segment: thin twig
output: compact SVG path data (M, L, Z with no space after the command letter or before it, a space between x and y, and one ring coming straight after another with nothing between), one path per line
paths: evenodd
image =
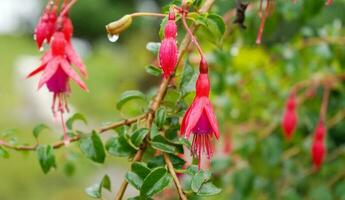
M145 114L135 117L131 118L116 122L104 127L97 129L97 132L102 133L103 133L109 130L119 127L123 125L129 125L143 119L147 116L146 112ZM29 146L24 145L20 146L13 145L2 140L0 140L0 146L19 151L35 151L37 148L39 144L37 144ZM64 141L59 141L51 145L54 149L57 149L62 147L66 145L65 144ZM80 140L81 136L82 135L77 135L71 138L70 139L70 143Z
M181 185L178 178L176 174L172 163L170 159L166 153L163 153L163 156L169 172L173 178L175 186L178 192L179 196L181 200L187 200L187 197L186 197Z

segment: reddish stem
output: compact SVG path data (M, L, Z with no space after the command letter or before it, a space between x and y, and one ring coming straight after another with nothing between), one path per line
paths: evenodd
M258 34L256 42L256 44L261 44L262 35L263 33L266 19L269 13L270 0L266 0L266 4L265 13L261 16L261 20ZM261 9L260 7L260 11L261 13ZM262 1L261 2L262 4Z

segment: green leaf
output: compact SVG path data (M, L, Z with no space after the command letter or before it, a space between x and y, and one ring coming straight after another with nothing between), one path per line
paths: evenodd
M144 180L149 173L151 172L151 169L148 168L145 163L139 162L134 162L131 167L131 170L135 173L141 178Z
M166 25L168 21L168 17L165 17L162 21L160 25L159 35L160 39L163 39L164 37L164 30Z
M210 182L203 184L200 189L197 193L198 196L212 196L218 194L222 191L221 189L216 187L215 185Z
M51 168L56 168L56 164L55 159L53 147L49 145L47 146L39 145L36 150L39 162L42 169L45 174L49 172Z
M139 147L144 139L148 133L148 129L146 128L140 128L136 130L135 130L132 135L131 137L131 141L135 146Z
M7 151L0 146L0 157L8 159L6 158L9 158L9 154L8 151Z
M166 121L167 116L166 112L166 108L164 107L160 107L156 112L155 118L156 126L157 124L158 128L162 128L164 125Z
M157 42L148 42L146 46L147 51L148 50L155 55L158 53L161 43Z
M140 195L150 197L157 193L158 193L163 190L163 189L169 185L172 179L168 172L167 171L164 167L160 167L151 171L151 173L145 178L141 188L140 191Z
M226 27L223 19L220 15L214 14L210 14L206 17L208 18L208 26L211 22L212 23L216 24L217 30L218 31L219 31L220 36L223 36L225 32Z
M83 117L83 115L79 113L75 113L74 115L67 120L66 125L69 130L72 130L73 128L73 124L77 121L81 121L85 124L87 124L87 120L86 119L84 115Z
M128 200L154 200L152 198L137 196L135 197L128 198Z
M182 76L180 84L180 91L182 96L184 96L189 93L195 91L195 86L198 74L197 73L191 65L187 62L186 61L183 70Z
M154 76L160 77L162 73L162 69L159 67L151 65L145 67L145 71L149 74L150 74Z
M125 178L130 184L138 190L140 190L141 186L142 186L143 180L140 176L139 178L139 175L133 172L130 172L130 171L126 173Z
M36 126L35 127L33 130L33 134L35 138L38 138L39 134L44 130L46 129L50 129L47 125L43 124L40 124Z
M188 167L186 173L190 175L194 175L198 173L199 172L198 167L197 165L192 165Z
M93 131L91 135L83 136L80 141L80 148L82 152L86 155L86 157L98 163L103 163L105 159L105 152L102 140L101 139L98 134L94 131Z
M120 110L121 110L121 109L125 103L126 103L131 100L136 99L137 99L141 100L146 101L146 97L142 92L135 90L131 90L124 92L120 97L118 102L117 103L117 109Z
M150 134L150 138L152 139L159 135L159 131L157 125L154 123L153 122L151 127Z
M105 175L102 179L100 183L97 183L87 188L86 188L85 192L91 197L99 199L102 198L102 189L104 188L108 190L109 191L111 191L111 183L110 179L108 175Z
M150 143L153 148L159 150L163 152L170 153L175 153L176 149L174 146L164 143L160 142L152 142Z
M202 185L207 182L210 178L211 177L211 173L208 171L200 171L198 172L193 176L191 184L191 189L196 193L198 193Z
M125 136L121 136L117 137L114 137L109 139L106 145L106 148L108 152L112 155L122 157L128 157L134 154L136 151L127 141L124 137Z

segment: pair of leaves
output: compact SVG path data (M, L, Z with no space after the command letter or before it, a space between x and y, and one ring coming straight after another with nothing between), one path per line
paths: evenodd
M53 147L49 145L47 146L39 145L36 150L39 162L42 169L45 174L47 174L50 170L52 168L56 168L56 165L54 152Z
M101 183L97 183L87 188L86 188L85 192L91 197L100 199L101 197L102 199L102 190L103 188L109 190L107 191L111 191L111 183L110 179L108 175L105 175L100 182Z
M221 189L217 187L211 182L210 183L211 174L209 171L203 170L198 170L197 166L193 165L189 167L188 166L186 174L187 178L186 177L187 183L185 184L187 190L192 190L196 195L201 196L210 196L215 195L221 192Z
M127 172L126 176L126 180L137 189L140 191L140 196L145 198L150 197L160 192L171 183L172 178L164 167L159 167L152 170L148 169L145 164L136 162L137 163L133 163L131 172Z

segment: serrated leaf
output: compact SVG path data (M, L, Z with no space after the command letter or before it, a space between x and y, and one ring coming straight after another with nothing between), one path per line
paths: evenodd
M138 162L134 162L131 167L131 170L138 175L138 176L144 180L146 177L151 171L152 170L148 168L145 164L146 163Z
M35 127L33 130L33 134L35 138L38 138L39 135L43 130L50 129L47 125L43 124L40 124L36 126Z
M165 107L160 107L156 112L155 118L155 122L158 128L162 128L164 125L166 121L167 116L166 109Z
M84 115L83 117L83 115L79 113L75 113L74 115L67 120L66 125L69 130L72 130L73 128L73 124L77 121L81 121L85 124L87 124L87 120L86 119Z
M211 196L219 194L222 190L210 182L203 184L200 189L198 193L196 194L199 196Z
M54 152L53 147L49 145L47 146L39 145L36 150L39 162L42 169L45 174L49 172L51 168L56 168L56 165Z
M117 103L117 109L120 110L121 110L121 109L125 103L126 103L131 100L136 99L137 99L141 100L146 101L146 96L141 92L137 90L131 90L124 92L120 97L118 102Z
M103 163L105 159L105 152L102 140L101 139L98 134L94 131L93 131L91 135L89 135L81 137L80 142L80 148L81 150L84 154L88 158L95 162L99 163Z
M150 65L145 67L145 71L149 74L153 75L154 76L160 77L162 73L162 69L156 66Z
M131 137L131 141L135 146L139 147L144 139L148 133L148 129L146 128L140 128L136 130L135 130L132 135Z
M100 198L102 198L102 189L104 188L108 190L109 191L111 191L111 183L110 179L108 175L105 175L102 179L100 183L97 183L87 188L86 188L85 192L91 197L99 199Z
M161 45L161 43L157 42L148 42L146 46L147 51L148 50L155 55L157 54Z
M0 157L5 158L5 159L9 158L9 154L8 151L7 151L0 146Z
M140 176L139 178L139 175L133 172L130 171L126 173L125 178L130 184L138 190L140 190L141 186L142 186L143 180Z
M169 185L172 179L168 172L167 171L164 167L160 167L151 171L151 173L145 178L141 188L140 191L140 195L150 197L158 193L163 190L163 189Z
M122 157L128 157L134 154L137 151L130 145L129 145L125 138L122 136L118 136L120 137L114 137L109 139L106 144L106 148L108 152L112 155Z
M176 149L174 146L164 143L160 142L152 142L150 143L153 148L159 150L163 152L170 153L175 153Z
M193 176L191 184L191 189L196 193L198 193L202 185L207 182L210 178L211 177L211 173L208 171L203 171L203 170L198 172Z

